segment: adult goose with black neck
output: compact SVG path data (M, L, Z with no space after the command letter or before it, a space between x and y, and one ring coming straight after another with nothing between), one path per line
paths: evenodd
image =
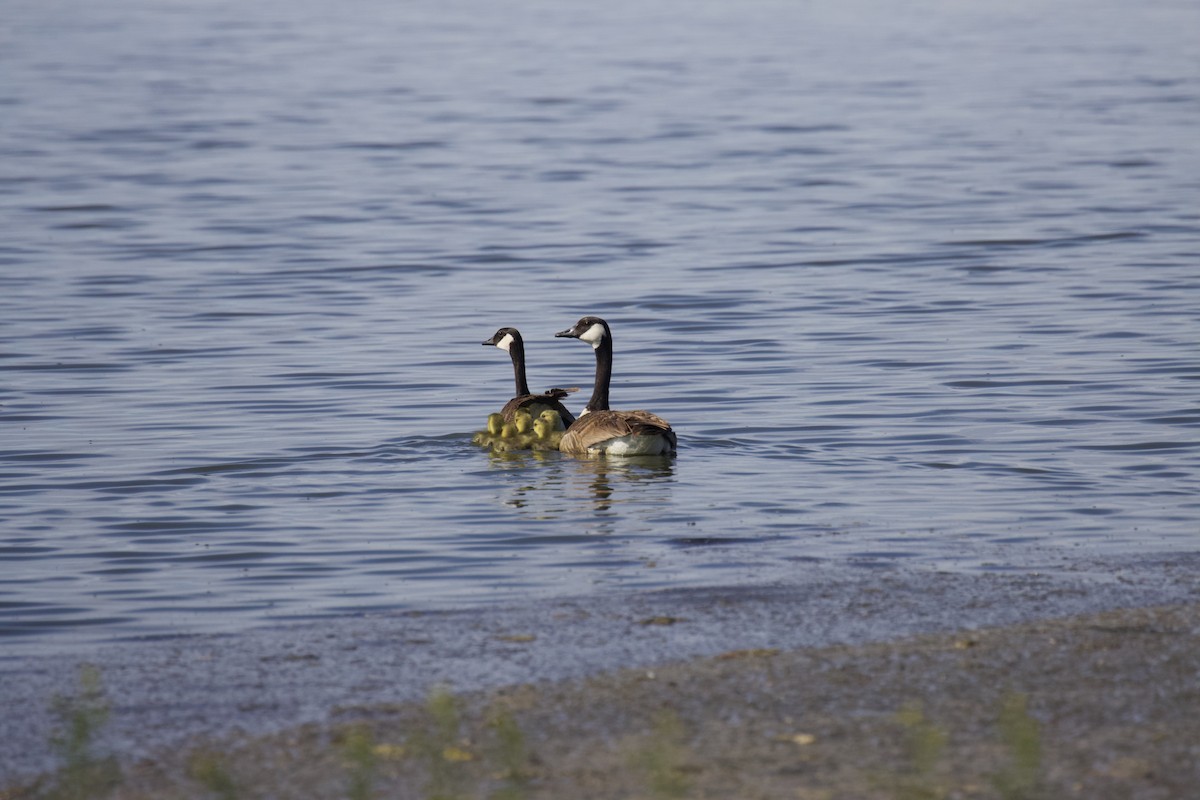
M569 395L569 390L556 388L550 389L541 394L531 394L527 382L523 340L518 330L511 327L502 327L488 340L482 342L482 346L494 346L509 353L513 365L516 395L506 403L500 412L505 422L514 422L516 413L523 408L535 418L548 409L557 413L568 427L576 419L560 401Z
M599 317L585 316L569 329L555 333L556 337L576 338L591 344L596 355L596 378L592 396L582 414L567 430L560 442L559 451L576 454L602 454L628 456L675 454L677 437L667 421L647 411L619 411L609 409L609 392L612 370L612 336L608 323Z

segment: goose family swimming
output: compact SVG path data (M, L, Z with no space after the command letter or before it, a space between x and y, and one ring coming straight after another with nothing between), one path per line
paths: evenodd
M537 396L529 392L526 376L523 339L516 328L502 327L482 345L495 346L509 353L513 363L516 394L499 413L489 415L487 429L475 434L473 441L496 452L519 450L554 450L574 454L602 454L626 456L675 454L678 441L668 421L646 410L620 411L608 408L612 369L612 334L608 323L599 317L585 316L570 329L556 333L556 337L577 338L592 345L596 358L596 373L592 396L579 418L575 418L560 402L572 390L552 389Z

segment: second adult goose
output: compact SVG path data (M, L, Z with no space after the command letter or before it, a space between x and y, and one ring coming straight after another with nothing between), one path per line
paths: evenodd
M496 331L492 338L483 342L483 346L495 346L509 353L513 364L516 395L506 403L501 412L505 421L512 422L518 410L523 409L529 412L531 416L537 416L547 409L557 412L565 425L569 426L574 422L575 418L560 401L569 395L568 390L555 388L538 395L531 394L527 383L523 340L518 330L511 327L503 327Z
M556 337L578 338L592 345L596 356L596 374L593 394L582 414L567 430L560 442L559 448L562 452L579 454L592 453L629 456L642 455L667 455L675 453L677 438L667 421L647 411L618 411L609 409L609 390L612 368L612 340L610 328L602 318L585 316L569 329L555 333Z

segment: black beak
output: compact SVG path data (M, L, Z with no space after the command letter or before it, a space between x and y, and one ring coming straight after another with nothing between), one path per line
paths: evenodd
M484 346L494 346L495 342L491 340L488 340L481 343Z
M574 327L573 328L561 331L554 334L555 338L577 338L579 334L577 333Z

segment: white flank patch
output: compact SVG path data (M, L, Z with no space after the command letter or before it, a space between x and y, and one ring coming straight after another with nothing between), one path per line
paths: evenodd
M600 343L603 339L605 334L605 330L603 325L597 323L592 325L589 329L578 337L582 340L592 345L594 349L598 347Z
M664 436L630 435L611 439L589 449L590 452L603 452L609 455L624 456L664 455L670 454L670 446Z
M507 334L495 345L499 348L508 352L514 340L513 334Z

